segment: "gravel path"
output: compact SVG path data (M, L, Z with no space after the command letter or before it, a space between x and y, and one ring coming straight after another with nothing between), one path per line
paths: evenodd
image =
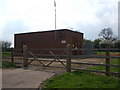
M46 80L54 75L55 75L55 73L40 71L29 70L17 69L3 69L2 72L2 88L38 88L42 82Z
M41 86L41 83L54 75L57 74L65 73L66 72L62 69L60 70L52 69L52 70L48 68L47 69L37 68L29 68L29 70L23 70L22 68L20 69L3 69L2 72L2 87L5 88L37 88ZM85 62L90 63L102 63L105 61L102 59L95 59L91 58L93 59L85 59L81 60L83 59L79 60L72 60L75 62L82 62L87 63ZM82 65L77 65L80 66ZM53 64L55 64L54 62ZM61 63L60 64L61 66Z

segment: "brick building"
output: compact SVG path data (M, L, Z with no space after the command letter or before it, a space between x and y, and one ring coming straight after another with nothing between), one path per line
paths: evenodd
M14 36L15 40L13 41L15 42L14 46L15 44L14 48L19 49L21 49L24 44L28 46L30 48L34 49L38 49L43 48L41 49L48 48L66 48L67 43L68 44L71 44L73 48L81 48L83 45L83 33L77 31L73 31L68 29L62 29L58 30L54 30L46 31L35 32L23 33L15 34Z

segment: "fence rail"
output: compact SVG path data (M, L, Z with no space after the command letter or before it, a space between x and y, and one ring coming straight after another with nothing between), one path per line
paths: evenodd
M23 65L23 67L28 67L29 64L33 65L30 63L36 61L37 61L41 63L43 66L48 67L54 67L58 68L58 66L51 66L49 65L53 63L54 62L60 62L64 67L61 68L66 68L66 71L69 72L72 70L81 70L93 72L106 73L106 75L115 74L116 74L120 75L120 73L118 72L110 72L110 67L115 67L120 68L120 64L118 62L118 65L111 65L110 63L110 59L120 59L120 51L118 55L114 56L111 55L110 52L117 52L118 54L119 49L109 48L95 49L91 48L93 49L88 48L72 49L73 48L69 45L68 44L66 48L54 48L38 49L29 49L26 44L25 46L24 44L23 49L24 50L20 49L12 49L11 52L5 53L4 52L1 54L10 54L6 57L7 56L3 56L3 58L10 59L12 60L10 61L14 63L18 63L20 62L15 62L15 60L21 60ZM76 58L82 59L87 58L98 58L105 59L105 64L93 63L87 63L75 62L71 59ZM92 70L88 70L77 68L72 67L72 64L85 65L101 66L105 66L105 71ZM100 51L104 51L104 54L96 54L84 55L80 54L82 55L72 55L74 54L71 52L78 51L82 52L87 50L93 50L95 52ZM47 51L48 52L47 54L41 53L33 53L30 51L34 51L41 52ZM58 54L53 53L53 51L62 51L62 54L61 52ZM46 65L42 62L50 62L50 63ZM48 59L44 60L46 59L43 59L43 57ZM64 59L65 60L60 60L60 59ZM31 52L31 55L30 53ZM51 60L48 60L49 59ZM64 64L65 63L67 64Z
M76 58L110 58L117 59L115 58L119 59L120 57L120 56L103 56L91 55L76 55L78 56L74 55L71 57Z

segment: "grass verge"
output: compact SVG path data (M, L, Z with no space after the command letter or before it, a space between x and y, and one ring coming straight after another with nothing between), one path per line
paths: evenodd
M46 83L43 84L43 88L120 88L119 83L119 79L117 79L110 77L102 76L93 74L93 73L82 71L75 71L73 72L72 72L61 75L55 77L47 80Z
M15 63L7 62L0 62L0 68L11 68L11 67L16 68L20 68L22 67L14 64Z

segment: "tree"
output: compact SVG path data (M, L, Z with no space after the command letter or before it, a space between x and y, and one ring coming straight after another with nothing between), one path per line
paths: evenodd
M105 40L109 42L115 41L117 39L116 35L115 37L111 28L105 28L100 32L99 36L100 36L102 40Z
M91 40L85 39L84 38L84 43L87 42L93 42Z
M120 48L120 40L116 40L114 43L114 48Z
M93 42L94 48L99 48L100 47L99 44L101 40L99 39L95 39Z
M112 47L113 45L113 41L117 40L117 38L113 33L112 29L110 28L104 28L100 33L99 35L101 40L101 42L99 43L101 47L105 48L106 47Z
M11 46L11 42L6 41L2 41L2 51L9 51Z
M0 41L0 53L2 50L2 41Z

